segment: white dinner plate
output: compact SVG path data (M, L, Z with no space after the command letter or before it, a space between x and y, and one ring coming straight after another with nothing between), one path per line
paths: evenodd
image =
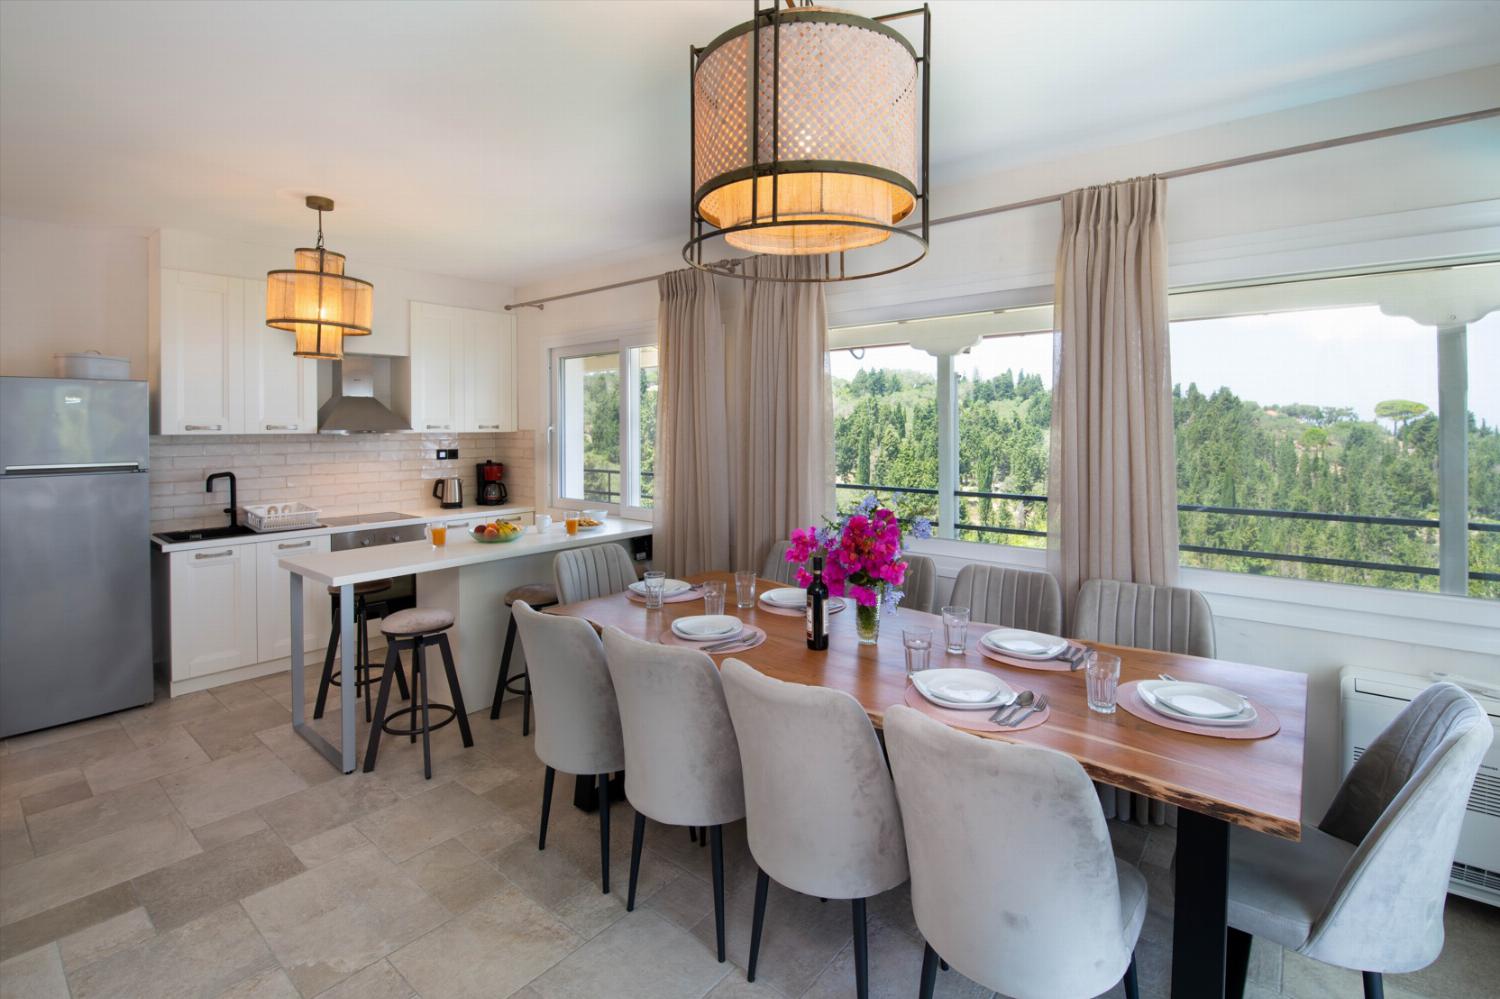
M670 626L674 634L681 638L692 641L708 641L725 639L739 634L743 627L741 621L736 617L728 615L695 615L675 619Z
M941 707L962 710L992 709L1011 703L1016 697L1015 691L999 678L985 671L962 668L941 668L912 673L913 685L924 698Z
M785 587L767 590L761 595L761 599L774 606L782 608L792 609L804 607L806 602L806 589L792 587Z
M1155 711L1174 720L1210 726L1236 727L1250 724L1257 720L1258 715L1253 706L1239 694L1212 685L1171 681L1149 680L1138 683L1137 689L1143 701ZM1192 713L1188 709L1213 710L1221 713L1211 715Z
M1055 636L1015 628L999 628L986 633L980 638L985 645L994 651L1024 659L1042 661L1056 658L1069 648L1068 640Z
M662 593L663 597L672 597L691 589L692 584L682 580L669 578L663 581ZM646 596L648 591L644 581L638 581L628 586L631 591L641 596Z

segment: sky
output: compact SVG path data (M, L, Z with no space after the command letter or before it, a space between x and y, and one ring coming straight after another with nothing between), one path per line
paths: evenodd
M1205 394L1226 385L1237 395L1265 406L1294 403L1353 408L1363 419L1373 418L1375 404L1388 398L1412 399L1436 410L1438 402L1436 332L1406 319L1387 317L1374 307L1357 307L1173 323L1172 340L1173 381L1183 386L1194 381ZM957 361L957 371L968 377L993 377L1008 368L1039 373L1049 389L1052 381L1052 335L1041 334L988 339ZM1469 410L1491 425L1500 425L1500 313L1493 313L1468 328ZM845 350L831 353L832 375L848 380L862 367L878 366L936 373L936 362L929 354L907 347L870 348L861 362Z

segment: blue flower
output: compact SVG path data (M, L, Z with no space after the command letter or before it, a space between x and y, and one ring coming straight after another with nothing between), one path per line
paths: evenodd
M816 537L818 545L825 549L830 549L836 545L841 534L841 527L835 526L827 526L816 530Z
M859 501L855 508L856 513L867 516L879 505L878 497L873 493L867 495Z
M914 538L921 539L930 539L933 534L932 521L925 517L918 517L913 520L910 533Z
M881 599L884 606L883 608L886 613L894 613L897 607L904 597L904 591L888 586L884 588Z

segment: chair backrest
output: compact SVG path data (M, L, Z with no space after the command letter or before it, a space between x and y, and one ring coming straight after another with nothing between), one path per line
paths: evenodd
M1047 572L972 564L964 566L959 572L948 604L971 608L971 620L997 626L1018 628L1060 636L1062 629L1062 608L1061 591L1056 578Z
M908 875L901 817L893 786L875 730L861 705L843 691L787 683L765 676L741 661L728 659L722 669L722 682L739 749L743 775L749 848L759 867L778 883L804 894L837 899L867 898L902 884Z
M554 577L559 603L568 604L620 592L637 580L635 568L629 556L619 544L605 543L598 545L564 551L557 554L554 561Z
M623 769L625 757L622 731L616 700L601 641L591 624L580 618L545 614L534 610L525 601L517 601L511 608L525 655L533 700L538 719L534 747L538 758L546 765L566 773L591 775Z
M937 574L936 564L930 557L908 554L904 556L908 566L902 588L904 595L900 606L931 614L935 610L933 606L935 597Z
M916 924L927 943L956 969L987 988L1012 996L1097 995L1118 983L1130 960L1132 947L1121 912L1117 867L1106 824L1092 783L1076 760L1053 750L980 739L941 724L902 704L886 709L884 729L904 825Z
M1213 616L1206 599L1195 589L1093 579L1082 583L1074 616L1073 636L1085 640L1212 658L1215 654L1215 637Z
M1346 777L1318 828L1357 845L1326 908L1316 921L1303 952L1315 958L1366 970L1396 973L1418 970L1437 958L1443 943L1443 913L1450 873L1462 822L1478 768L1493 739L1493 725L1481 706L1466 692L1452 683L1435 683L1416 697L1368 747Z
M787 585L796 585L796 566L786 561L785 556L790 547L790 541L781 541L773 545L765 561L761 574L762 578L777 581Z
M634 639L615 628L605 628L603 639L606 660L614 686L622 725L627 771L626 795L633 808L663 824L711 826L736 821L746 816L739 752L717 668L707 655L693 648L668 646Z

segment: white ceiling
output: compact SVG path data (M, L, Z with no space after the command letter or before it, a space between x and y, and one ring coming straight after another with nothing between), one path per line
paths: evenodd
M327 225L330 246L358 259L514 285L686 233L688 45L704 43L751 12L747 0L555 0L551 2L6 2L0 5L0 214L75 223L179 228L262 244L306 245L314 220L300 204L305 193L324 193L339 202ZM1500 2L1013 2L933 0L933 183L1009 164L1206 125L1493 63L1500 48ZM869 15L906 8L912 0L851 0L841 5Z

